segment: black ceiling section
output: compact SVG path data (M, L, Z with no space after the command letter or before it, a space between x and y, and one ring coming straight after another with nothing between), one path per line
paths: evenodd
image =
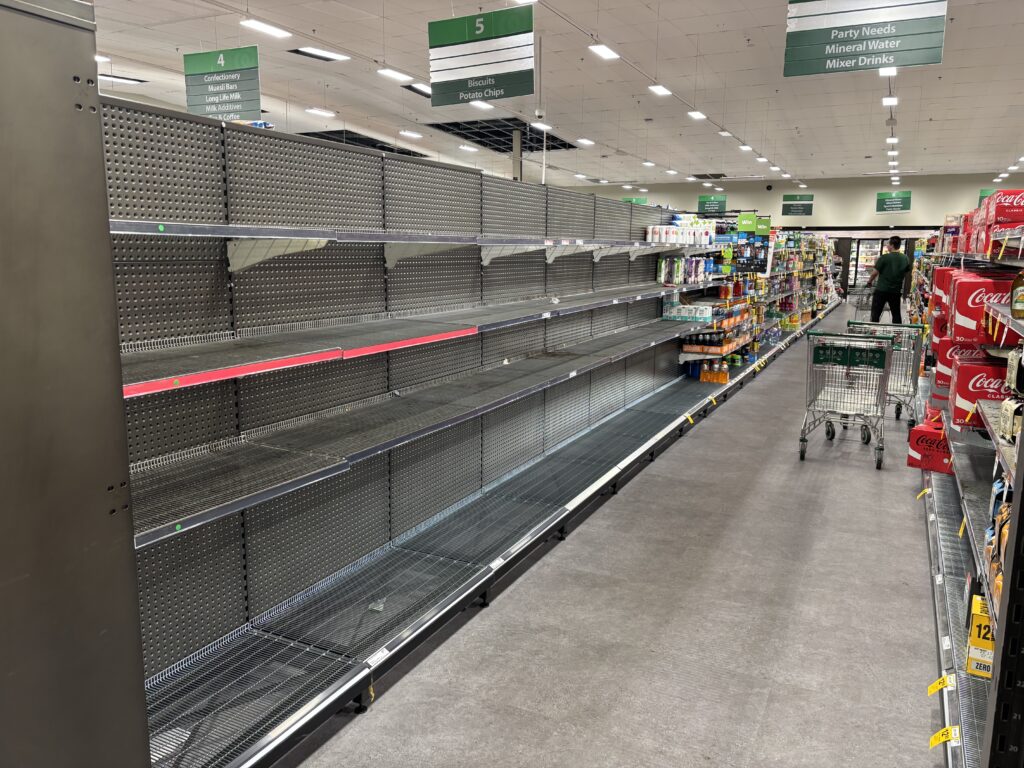
M402 88L407 90L422 97L430 99L431 95L420 90L415 88L411 85L406 84L401 86Z
M382 140L376 139L354 131L342 129L329 131L305 132L300 135L334 142L414 157L428 157L428 155L397 146Z
M522 153L543 151L544 145L544 132L534 129L522 120L514 118L500 118L491 120L463 121L431 124L427 126L453 135L487 149L504 154L511 154L513 130L518 129L522 131ZM548 132L547 137L547 151L571 149L576 149L574 145Z
M694 177L699 180L713 180L725 178L726 174L722 173L707 173L701 174L693 174Z

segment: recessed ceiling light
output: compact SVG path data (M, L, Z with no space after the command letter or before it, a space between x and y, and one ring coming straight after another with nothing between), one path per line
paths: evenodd
M410 87L415 89L420 92L428 95L432 95L432 90L431 86L424 83L416 82L412 83Z
M100 73L97 76L99 80L112 83L130 85L141 84L147 82L147 81L139 79Z
M1024 163L1024 156L1023 156L1019 158L1018 162L1020 162Z
M1005 172L1000 174L999 173L999 178L1002 179L1008 178L1009 174Z
M730 137L732 136L731 132L730 132L726 130L722 130L718 132L720 136L725 137Z
M897 175L900 173L898 169L894 168L891 168L887 171L892 175Z
M408 130L402 130L398 133L403 136L414 139L419 139L423 137L420 133L414 131Z
M887 150L887 155L891 157L894 157L899 155L899 151L897 150Z
M782 178L788 179L791 178L791 174L787 173L783 173L781 174Z
M649 191L647 188L639 188L639 190L637 191L645 193Z
M546 132L552 130L552 126L542 122L538 121L530 123L531 127L541 131Z
M458 147L460 150L468 152L478 152L479 150L478 148L463 144Z
M313 47L300 47L290 52L325 61L343 61L350 60L351 57L347 55Z
M702 182L702 186L707 187L711 187L714 185L710 182Z
M489 110L494 109L494 106L484 101L478 100L473 101L469 102L472 106L482 110Z
M620 56L604 44L595 44L588 46L591 51L603 59L608 60L618 59Z
M105 55L95 54L94 58L96 62L101 63L109 62L111 61L110 57L104 56Z
M664 96L671 95L672 92L664 86L659 84L653 84L647 87L649 90L659 96Z
M633 189L633 186L631 185L622 185L622 189L629 190Z
M697 181L697 178L693 176L687 176L686 179L687 181L692 182Z
M714 187L715 191L720 192L724 191L723 188L719 187Z
M901 182L897 181L893 181L892 184L892 186L900 186L901 184Z
M896 182L900 181L900 177L898 176L894 176L890 178L892 179L891 180Z
M773 166L775 165L771 166L770 165L770 170L774 172L777 172L781 170L782 169L778 166Z
M1000 178L995 178L991 181L993 181L993 183L1002 183L1003 180Z
M1007 168L1008 171L1015 171L1019 170L1019 166L1017 165L1012 165Z
M665 171L666 174L671 175L677 175L678 171L671 169L669 169Z
M313 108L306 108L306 112L314 115L328 118L332 118L336 116L336 112L322 108L311 107Z
M595 142L587 138L578 138L577 141L578 144L586 146L592 146Z
M688 111L688 116L695 120L702 120L706 119L706 115L698 110Z
M579 173L575 173L577 174L574 174L574 177L578 179L585 179L587 178L586 174Z
M752 151L752 147L744 144L739 146L740 151Z
M798 184L799 188L806 189L807 187L807 185L803 183Z
M414 78L401 72L388 68L382 68L377 70L377 73L388 78L401 82L409 82L415 79Z
M899 161L894 160L888 161L888 163L891 166L895 166L899 165Z
M654 167L655 163L651 161L647 160L643 161L642 160L642 165L646 167Z
M537 2L537 0L515 0L516 4L522 5L531 4Z
M893 77L897 75L898 69L897 67L885 67L879 69L879 75L882 77Z
M599 183L603 184L607 184L610 182L606 179L601 179L600 178Z
M770 161L766 157L762 157L757 157L756 160L761 163L766 163Z
M899 141L898 137L887 137L886 139L886 143L889 144L895 144L899 143Z
M892 96L887 96L882 98L882 105L887 107L898 106L898 97Z
M239 24L243 26L272 36L278 38L286 38L291 36L290 32L258 20L254 19L243 19Z

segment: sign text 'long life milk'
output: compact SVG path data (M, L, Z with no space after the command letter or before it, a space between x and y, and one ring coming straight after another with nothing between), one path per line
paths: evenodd
M488 101L532 94L534 90L534 52L533 7L529 5L479 14L430 22L428 26L432 106L467 103L475 100Z
M257 45L238 48L210 51L184 55L184 70L186 81L187 109L190 114L201 115L226 122L237 121L256 121L262 119Z
M942 59L947 4L946 0L789 0L784 75L788 77L941 63Z

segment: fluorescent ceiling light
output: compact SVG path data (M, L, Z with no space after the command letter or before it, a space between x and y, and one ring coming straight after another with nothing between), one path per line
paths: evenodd
M897 181L893 181L892 184L892 186L900 186L901 184L901 182Z
M706 119L706 115L698 110L688 111L688 116L695 120L702 120Z
M469 102L472 106L482 110L490 110L494 108L494 106L484 101L476 100Z
M707 187L711 187L714 185L710 182L702 182L702 186Z
M654 167L655 163L651 161L647 160L646 160L642 162L642 165L646 167Z
M1002 183L1003 180L999 178L992 179L993 183Z
M581 145L588 146L594 146L595 142L587 138L581 138L583 137L577 139L577 143Z
M537 2L537 0L515 0L516 4L522 5L531 4Z
M147 81L139 79L100 73L97 76L99 80L112 83L130 85L141 84L147 82Z
M882 98L882 105L890 107L898 105L898 98L894 96L887 96Z
M600 44L589 45L589 49L594 53L603 59L608 60L612 60L620 58L619 54L616 53L605 45Z
M730 137L732 136L731 132L730 132L726 130L722 130L718 132L720 136L725 137Z
M887 137L886 139L886 143L889 144L895 144L899 143L899 141L898 137Z
M671 175L677 175L678 171L671 169L669 169L665 171L666 174Z
M258 20L254 19L243 19L239 24L243 26L269 35L278 38L286 38L291 36L290 32Z
M693 176L687 176L686 179L687 181L692 182L697 181L697 178Z
M1017 165L1012 165L1007 168L1008 171L1015 171L1019 170L1019 166Z
M598 181L600 182L599 183L603 184L607 184L610 182L606 179L602 179Z
M578 179L585 179L588 177L584 174L580 173L576 173L575 175L574 173L574 177Z
M419 82L411 83L411 87L424 94L431 95L432 93L432 89L429 85Z
M723 188L719 187L714 187L715 191L720 192L724 191Z
M653 84L647 87L649 90L659 96L664 96L671 95L672 92L664 86L659 84Z
M763 157L757 157L756 160L761 163L765 163L769 162L767 158Z
M885 67L879 69L879 75L882 77L893 77L897 75L898 69L897 67Z
M1002 179L1008 178L1009 174L1004 172L1004 173L999 174L999 178Z
M423 137L420 133L414 131L408 130L401 130L400 135L410 138L415 139L419 139Z
M888 163L891 166L895 166L899 165L899 161L894 160L888 161Z
M739 146L740 151L752 151L752 147L744 144Z
M898 176L895 176L891 177L892 182L893 181L898 182L900 181L900 177Z
M322 108L310 107L312 108L306 108L306 112L314 115L328 118L332 118L336 116L336 112Z
M798 184L799 188L806 189L807 187L807 185L803 183Z
M1019 158L1018 162L1024 162L1024 156L1023 156Z
M530 123L531 127L532 127L538 130L546 132L552 130L552 126L542 122L537 121Z
M622 189L629 190L633 189L633 186L631 185L622 185Z
M648 192L649 190L646 188L641 188L637 191L644 193Z
M782 169L778 166L773 166L775 165L771 166L770 165L770 170L774 172L777 172L781 170Z
M887 150L887 155L891 157L894 157L899 155L899 151L897 150Z
M894 168L891 168L887 171L892 175L897 175L900 173L898 169Z
M478 152L479 150L478 148L463 144L464 145L459 145L458 149L468 152Z
M787 173L783 173L781 174L782 178L788 179L791 178L791 174Z
M101 63L109 62L112 60L108 57L100 54L95 54L94 58L96 62Z
M299 47L295 52L314 58L326 61L343 61L350 60L351 57L347 55L313 47Z
M382 68L377 70L377 73L388 78L401 82L409 82L415 79L414 78L403 73L390 68Z

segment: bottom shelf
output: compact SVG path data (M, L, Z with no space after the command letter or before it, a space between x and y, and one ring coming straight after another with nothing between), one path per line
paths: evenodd
M528 545L539 543L645 455L652 455L673 431L679 437L697 419L705 416L795 340L791 333L725 387L681 378L615 414L513 474L405 534L378 551L256 619L229 638L150 680L147 689L153 765L161 768L253 768L314 719L335 711L358 695L423 632L484 591L493 580L507 571Z

